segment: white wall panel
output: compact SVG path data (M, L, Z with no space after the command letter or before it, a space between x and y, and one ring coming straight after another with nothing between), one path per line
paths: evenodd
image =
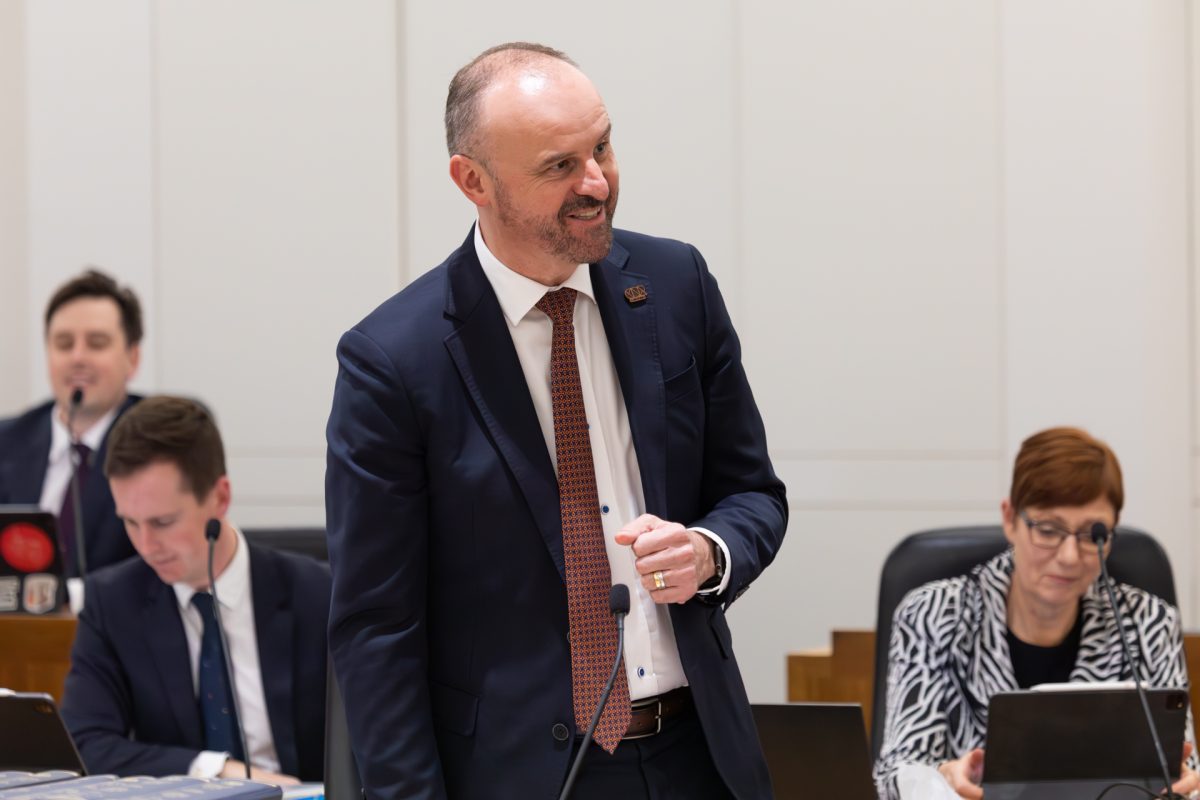
M1123 463L1127 501L1124 521L1152 531L1167 548L1182 586L1190 586L1193 551L1191 527L1191 387L1188 173L1188 29L1185 3L1058 2L1049 4L1030 1L1003 4L1006 263L1007 399L1010 458L1024 435L1052 424L1079 424L1110 443Z
M28 309L29 359L35 397L48 394L42 349L41 312L55 287L90 263L102 267L122 283L132 285L148 310L157 304L153 262L154 228L152 109L151 17L148 0L113 0L99 4L85 0L40 0L25 3L28 107L29 251ZM158 334L152 313L148 316L142 368L134 386L152 387L156 384L155 358Z
M893 4L861 1L835 3L745 4L742 8L742 226L745 308L744 343L774 446L783 449L994 451L1000 446L1001 379L998 282L999 196L996 17L994 4L942 0Z
M29 357L31 351L29 318L31 314L28 298L28 184L27 180L26 45L24 4L19 2L0 3L0 367L5 378L0 383L0 418L25 405L29 398L32 384Z
M382 0L352 4L272 2L241 3L204 0L157 5L157 104L160 294L162 388L202 396L215 407L229 449L250 454L285 446L306 458L320 458L335 371L334 348L340 334L399 288L396 25L394 4ZM304 470L294 491L306 497L322 496L322 473ZM323 509L310 507L303 516L314 523L323 520Z

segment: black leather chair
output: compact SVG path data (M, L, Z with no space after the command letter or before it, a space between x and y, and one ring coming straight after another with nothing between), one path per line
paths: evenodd
M249 542L260 546L302 554L321 561L328 561L326 530L320 527L299 527L295 528L274 527L270 528L250 528L241 530Z
M895 608L909 591L931 581L965 574L973 567L999 553L1008 546L1000 525L987 525L932 530L909 535L891 551L882 569L878 599L871 736L871 758L878 756L882 743L886 713L886 687L891 624ZM1155 594L1172 604L1177 602L1170 563L1165 551L1149 534L1130 528L1118 528L1108 563L1112 578Z
M327 800L361 800L365 798L355 758L352 752L343 702L334 673L332 659L328 659L327 668L326 721L325 742L324 795Z

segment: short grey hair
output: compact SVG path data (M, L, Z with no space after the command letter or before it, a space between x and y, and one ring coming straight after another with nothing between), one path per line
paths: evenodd
M578 68L577 64L563 52L544 45L526 42L508 42L487 49L459 70L450 83L445 109L445 126L448 151L451 156L461 153L482 160L482 154L478 153L477 133L479 117L480 96L494 81L503 70L517 66L522 66L546 59L554 59Z

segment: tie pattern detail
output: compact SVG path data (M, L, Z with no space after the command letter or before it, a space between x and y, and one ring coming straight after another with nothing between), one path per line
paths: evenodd
M576 354L573 320L576 290L567 288L549 292L535 305L553 321L550 376L569 620L574 713L577 730L586 731L607 682L617 650L617 632L609 607L611 576L601 520L594 464ZM594 734L595 741L611 754L630 725L631 709L625 666L622 660L609 701Z
M236 723L237 717L230 683L226 671L216 619L212 594L205 592L195 592L190 600L200 613L204 623L199 658L199 703L204 732L206 750L229 753L234 760L245 761Z
M60 546L63 557L65 574L69 577L79 577L78 556L79 537L77 533L78 523L75 513L73 486L68 483L58 519L58 527ZM85 444L76 442L71 444L70 456L78 483L81 505L83 493L91 471L92 463L92 449Z

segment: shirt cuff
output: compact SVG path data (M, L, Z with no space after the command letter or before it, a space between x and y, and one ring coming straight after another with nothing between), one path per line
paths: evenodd
M215 778L219 776L230 756L230 753L211 751L201 751L191 763L187 773L189 777L208 778Z
M730 552L726 544L723 539L709 529L698 527L691 527L686 530L698 532L716 543L723 553L726 567L720 583L717 587L697 592L701 595L716 595L725 591L729 584L732 568Z

